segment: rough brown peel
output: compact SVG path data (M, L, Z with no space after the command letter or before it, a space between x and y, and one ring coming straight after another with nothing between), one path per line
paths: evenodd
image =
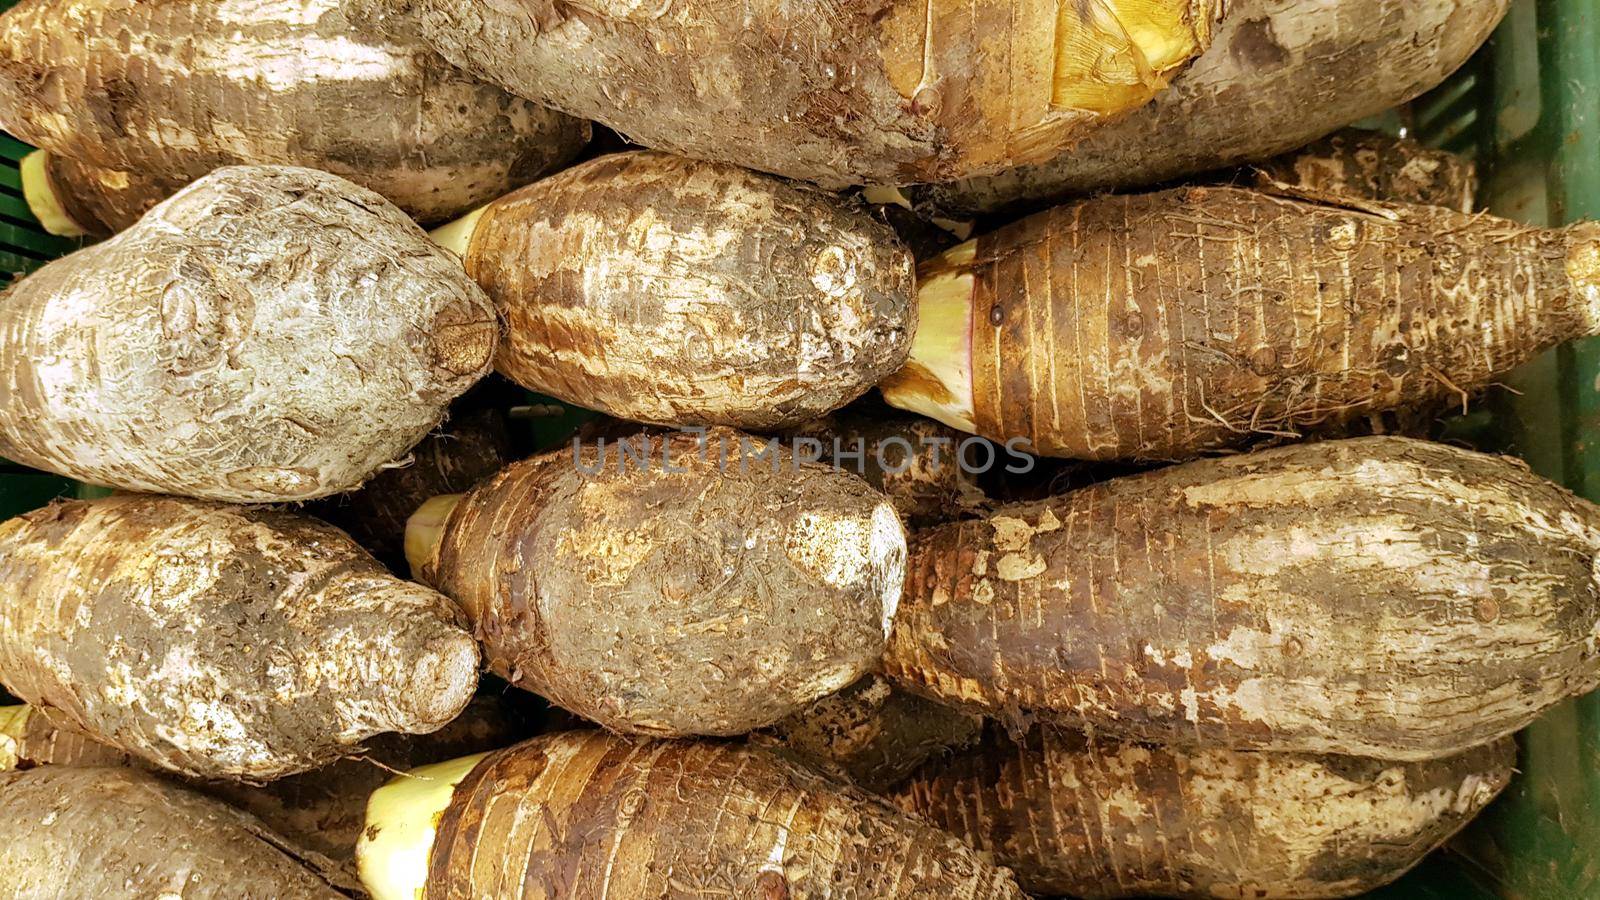
M1037 453L1086 459L1176 460L1342 422L1376 411L1465 399L1517 365L1563 341L1600 332L1600 226L1585 223L1559 232L1432 207L1299 199L1236 188L1210 187L1098 198L1038 214L949 251L921 267L919 332L907 367L882 386L887 401L993 439L1027 438Z
M895 793L899 806L956 835L1015 871L1020 885L1031 893L1086 898L1164 897L1281 900L1351 897L1395 880L1474 817L1504 788L1514 773L1515 742L1506 739L1442 760L1400 763L1350 757L1241 752L1218 749L1185 750L1111 741L1045 727L1015 743L992 727L979 749L929 765Z
M22 705L0 707L0 771L29 768L42 765L101 766L118 766L136 763L137 758L126 752L99 741L72 723L64 712Z
M602 900L609 897L694 898L941 900L1024 900L1009 873L993 866L961 842L857 790L835 786L767 754L724 743L636 740L590 731L544 736L484 757L458 784L438 820L427 858L420 898L494 897L502 900ZM374 885L374 863L383 847L385 823L371 822L359 853L364 878L377 900L398 897Z
M422 221L448 220L572 158L589 138L587 125L473 79L417 43L392 40L348 22L335 0L25 0L0 18L0 126L17 138L76 162L54 172L56 188L73 219L91 233L111 233L129 226L151 206L217 167L242 164L298 165L330 171L370 188Z
M858 410L844 410L801 425L784 433L798 453L814 453L835 467L859 475L889 498L904 521L912 527L947 521L982 508L987 501L972 472L963 467L960 455L961 443L971 437L921 416Z
M879 657L904 579L905 534L890 504L859 479L814 463L799 464L781 447L757 459L758 440L718 428L702 442L687 433L655 439L649 467L586 444L579 455L563 450L511 465L461 498L412 560L417 575L458 602L475 624L491 671L613 730L664 735L739 734L768 724L864 675ZM412 521L413 533L426 517L421 512Z
M1288 188L1325 196L1330 195L1387 202L1437 206L1463 213L1475 212L1478 183L1476 167L1471 159L1448 151L1431 148L1412 140L1354 128L1343 130L1306 147L1245 168L1242 174L1255 180L1263 189Z
M469 271L491 296L507 321L507 337L497 360L498 371L525 387L623 418L662 424L718 424L754 428L778 427L818 416L849 402L904 363L915 326L912 259L885 224L829 195L727 165L693 161L652 152L631 152L602 157L523 188L489 206L476 221L462 253Z
M1105 190L1155 184L1202 172L1267 159L1309 143L1362 118L1384 112L1439 85L1477 50L1506 13L1510 0L1233 0L1212 46L1151 103L1090 134L1051 161L984 177L916 189L915 201L955 218L1041 208L1061 199Z
M226 900L244 897L269 897L284 900L322 900L358 896L358 890L324 860L297 850L252 817L137 769L50 766L0 775L0 867L8 897L179 898L186 900Z
M801 762L825 774L875 793L884 791L902 781L930 758L976 742L983 724L979 715L948 707L899 688L875 673L836 693L823 698L750 738L754 742L772 746L773 751Z
M1512 733L1555 702L1600 685L1600 590L1594 569L1600 548L1600 509L1505 459L1402 438L1365 438L1282 448L1121 478L1049 500L1001 508L988 518L920 532L914 540L906 591L885 661L887 676L929 695L998 712L1030 711L1064 724L1161 743L1421 759L1448 754Z
M316 498L356 487L384 465L402 457L441 420L447 404L489 370L498 331L493 306L455 260L389 202L339 177L306 169L262 166L220 169L161 205L128 231L49 264L0 293L0 457L96 484L238 502L267 502Z
M0 524L0 676L9 692L163 768L198 777L272 779L329 763L379 732L432 732L449 722L469 700L477 680L477 651L448 600L429 589L393 577L341 532L309 517L174 498L131 495L59 503Z
M353 19L421 36L453 63L508 90L612 127L639 144L692 157L719 160L836 187L844 184L940 181L1051 158L1075 140L1149 100L1210 41L1214 22L1229 4L1222 0L1077 0L1071 3L993 0L951 5L899 0L841 4L797 3L786 0L685 0L659 7L614 0L504 2L500 0L346 0Z

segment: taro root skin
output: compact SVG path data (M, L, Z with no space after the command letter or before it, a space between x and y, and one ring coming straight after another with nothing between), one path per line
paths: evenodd
M906 0L828 5L765 0L732 5L716 0L684 0L659 8L612 0L567 4L544 0L510 4L496 0L345 0L351 19L423 39L454 64L513 93L609 126L639 144L689 157L733 163L835 188L848 184L940 181L1050 158L1085 134L1146 102L1211 41L1214 23L1228 5L1222 0L1107 0L1018 4L1007 0L938 5Z
M451 602L431 590L393 577L340 531L306 516L191 500L132 494L93 501L61 502L0 524L0 672L10 693L67 720L98 739L165 769L196 777L269 780L330 763L382 732L428 733L449 723L470 699L477 683L478 652Z
M982 716L944 705L899 688L878 674L871 674L845 689L817 701L751 738L826 775L878 794L898 784L930 758L974 743L982 732Z
M991 727L979 748L927 766L893 794L898 806L961 838L1012 870L1029 893L1100 900L1153 896L1186 898L1245 897L1266 900L1312 900L1355 896L1397 879L1479 813L1511 780L1517 755L1510 737L1445 759L1398 763L1352 757L1242 752L1211 748L1189 750L1087 738L1075 732L1041 726L1016 743Z
M1025 437L1036 454L1093 460L1172 461L1338 425L1369 413L1464 399L1553 345L1600 332L1600 226L1588 222L1557 231L1440 208L1348 200L1311 201L1232 187L1193 187L1140 195L1102 197L1040 213L953 249L921 266L919 330L907 366L880 386L887 402L997 441Z
M333 172L373 190L422 222L444 221L504 193L573 158L588 140L588 125L473 79L416 42L395 41L349 23L334 0L25 0L0 17L0 126L19 139L65 158L51 173L57 197L75 223L93 234L111 234L130 226L150 207L218 167L246 164L297 165Z
M138 769L46 766L0 774L0 865L9 897L89 897L182 898L186 900L226 900L243 897L269 897L284 900L337 900L354 896L357 885L328 861L294 848L251 816Z
M1475 213L1478 178L1475 163L1469 158L1448 151L1431 148L1412 140L1354 128L1342 130L1319 142L1243 169L1243 174L1254 179L1263 190L1283 188L1315 194L1396 203L1436 206L1466 214Z
M499 307L508 327L495 367L522 386L621 418L663 425L718 425L762 429L791 425L825 414L859 396L904 364L916 323L912 258L886 225L831 195L724 164L700 162L653 152L628 152L599 158L523 188L435 236L459 248L468 270Z
M1600 686L1600 586L1596 579L1600 509L1504 458L1403 438L1374 437L1286 447L1118 478L1052 499L1000 508L987 518L919 532L912 544L907 585L883 668L891 680L924 694L1000 715L1022 710L1045 721L1153 743L1354 755L1415 761L1450 754L1513 733L1554 703Z
M473 621L491 671L611 730L664 736L740 734L767 725L862 676L877 663L904 583L905 533L891 505L857 477L814 463L798 465L781 447L768 462L740 456L750 437L715 428L703 439L681 433L657 439L649 471L588 446L517 462L457 500L424 506L411 520L408 541L417 576L455 600Z
M383 198L334 175L297 167L254 166L219 169L160 205L130 230L46 265L0 293L0 457L93 484L243 503L313 499L353 488L407 452L439 423L449 403L488 371L499 331L493 306L453 257Z
M913 202L952 219L1029 212L1075 196L1162 183L1209 171L1265 160L1311 143L1352 122L1387 111L1434 88L1472 56L1505 16L1510 0L1233 0L1212 46L1150 103L1094 132L1052 160L980 177L912 189Z
M765 753L728 743L697 741L645 741L591 731L546 735L495 753L427 768L392 782L374 795L357 860L363 881L376 900L491 896L504 900L600 900L617 896L689 900L711 896L771 898L962 898L966 900L1025 900L1011 876L959 841L855 789L835 785Z

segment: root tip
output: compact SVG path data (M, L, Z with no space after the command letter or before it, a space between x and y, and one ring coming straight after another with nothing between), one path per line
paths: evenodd
M42 150L35 150L22 159L20 170L24 198L30 210L49 234L65 237L82 237L88 235L88 231L68 215L49 173L50 154Z

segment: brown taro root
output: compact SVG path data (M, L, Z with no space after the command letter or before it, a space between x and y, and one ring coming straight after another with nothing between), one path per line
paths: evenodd
M903 520L913 526L947 521L986 503L973 474L965 470L959 457L962 442L971 437L923 417L902 414L844 410L787 431L784 436L798 453L815 455L836 468L859 475L887 496Z
M0 127L20 139L66 159L66 166L37 161L25 186L31 204L57 207L82 231L105 235L127 227L158 202L218 167L243 164L296 165L330 171L370 188L421 221L444 221L503 193L574 157L589 137L586 124L506 93L460 72L420 44L392 40L347 21L336 0L25 0L0 17Z
M61 502L0 524L0 678L12 694L160 767L196 777L268 780L329 763L381 732L423 733L443 727L465 706L477 684L478 653L451 603L432 590L394 578L340 531L306 516L174 498L127 494L100 500Z
M1151 103L1094 132L1052 160L984 177L918 188L910 192L918 206L958 220L982 214L1017 213L1109 189L1151 185L1217 169L1264 160L1298 148L1362 118L1383 112L1435 88L1474 53L1504 16L1510 0L1233 0L1212 46Z
M498 0L346 0L353 19L422 38L453 63L512 92L609 126L639 144L688 156L727 162L836 187L846 184L941 181L1051 158L1082 136L1147 101L1208 44L1225 0L1099 0L1068 3L995 0L933 5L905 0L840 5L762 0L735 8L713 0L683 0L662 8L614 0L502 2Z
M692 898L827 898L1025 900L1011 876L957 840L855 789L836 786L766 753L726 743L642 740L583 731L543 736L498 752L433 766L396 779L373 795L357 858L362 880L375 900L436 900L448 897L494 897L498 900L599 900L609 897Z
M128 768L49 766L0 774L0 871L5 872L5 895L15 897L176 898L206 900L247 897L316 900L359 896L359 885L325 859L293 847L254 818L144 771Z
M644 151L604 156L522 189L435 233L436 240L456 251L505 316L508 333L496 363L500 373L525 387L622 418L665 425L719 424L751 428L777 428L825 414L862 394L905 362L915 324L913 260L889 228L866 212L822 192L733 167Z
M1440 760L1399 763L1349 757L1167 748L1086 738L1079 733L1045 727L1035 729L1018 744L992 727L974 751L928 765L894 794L900 807L955 835L1011 869L1029 893L1079 897L1092 900L1146 896L1278 900L1351 897L1395 880L1467 823L1503 789L1514 773L1515 743L1509 738Z
M389 202L341 178L308 169L261 166L220 169L165 202L124 233L53 262L0 293L0 457L95 484L237 502L268 502L309 499L351 489L409 450L439 423L448 404L489 369L499 328L492 305L454 259Z
M1244 175L1253 178L1263 190L1287 188L1307 191L1313 194L1400 203L1437 206L1467 214L1476 210L1477 172L1472 160L1448 151L1429 148L1415 141L1357 129L1346 129L1304 148L1246 168Z
M779 722L765 732L752 735L752 741L771 746L773 752L795 759L814 769L872 792L881 792L898 784L933 756L972 744L979 736L983 720L977 715L946 706L895 687L880 675L872 674L839 692L823 698Z
M1556 701L1600 686L1600 589L1594 572L1600 547L1600 509L1506 459L1404 438L1374 437L1279 448L1116 479L1056 498L1001 508L988 518L921 531L913 542L906 589L884 664L887 676L926 695L997 712L1021 711L1111 735L1160 743L1420 759L1449 754L1514 732Z
M1306 201L1237 188L1205 187L1096 199L1039 214L953 249L921 267L919 328L908 365L881 386L888 402L996 440L1025 437L1039 454L1098 460L1171 460L1340 423L1372 412L1464 398L1555 343L1600 332L1600 226L1584 223L1565 230L1543 230L1487 216L1471 216L1435 207Z
M473 621L492 672L612 730L663 735L734 735L762 727L858 679L878 662L903 584L906 536L890 504L857 477L814 463L797 463L785 448L717 428L701 439L684 432L652 440L648 466L589 445L517 462L466 494L429 501L408 523L407 553L417 577L453 598Z
M435 496L463 492L494 473L513 457L511 441L503 416L496 410L483 410L452 420L412 450L410 464L383 470L359 490L321 501L310 510L350 534L356 541L386 563L402 563L406 520L421 504Z

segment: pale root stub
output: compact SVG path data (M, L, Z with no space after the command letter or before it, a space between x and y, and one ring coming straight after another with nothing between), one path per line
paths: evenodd
M422 222L442 221L488 201L573 158L588 140L588 125L474 79L415 41L398 41L350 23L332 0L25 0L0 17L0 122L7 133L58 156L49 167L57 200L72 221L88 232L108 235L131 225L150 207L218 167L245 164L300 165L342 175L382 195Z
M1510 737L1448 758L1405 763L1348 757L1174 748L1086 738L1075 732L1041 726L1016 742L992 726L978 748L930 763L892 794L897 805L960 837L1013 870L1023 888L1034 894L1104 900L1153 896L1287 900L1352 897L1397 879L1466 824L1504 789L1514 774L1516 747Z
M1089 134L1056 159L987 176L920 187L911 192L915 202L956 219L1037 209L1067 197L1160 183L1211 170L1265 160L1314 141L1363 118L1384 112L1439 85L1479 48L1505 15L1510 0L1233 0L1211 47L1149 104Z
M0 294L0 457L95 484L244 503L310 499L352 489L386 465L400 461L444 416L448 403L488 372L499 330L493 307L452 256L386 200L335 175L288 167L236 167L218 170L154 209L132 229L47 265Z
M1220 0L1103 0L1063 3L1052 0L822 4L789 0L684 0L663 6L620 0L507 3L497 0L347 0L344 7L354 20L422 39L463 69L514 93L605 124L645 146L691 157L727 162L835 188L848 184L940 181L1045 160L1158 94L1210 41L1216 20L1228 5Z
M329 764L380 732L432 732L451 721L469 701L477 683L479 655L453 604L431 589L395 578L340 531L306 516L175 498L132 494L99 500L61 502L0 524L0 668L9 692L158 767L196 777L267 780Z
M621 418L667 425L720 425L767 430L824 415L860 396L904 363L916 325L912 258L890 229L867 211L823 192L725 164L696 161L649 151L607 155L535 183L434 234L464 257L467 269L495 302L508 326L495 368L525 387Z
M856 680L877 664L893 619L904 581L905 533L890 503L858 478L815 463L799 464L781 447L762 460L753 455L765 442L718 428L703 443L687 433L653 439L650 470L588 444L577 457L566 449L511 465L458 500L425 506L412 520L409 552L419 578L457 601L473 622L491 671L611 730L658 735L736 735L767 725Z

